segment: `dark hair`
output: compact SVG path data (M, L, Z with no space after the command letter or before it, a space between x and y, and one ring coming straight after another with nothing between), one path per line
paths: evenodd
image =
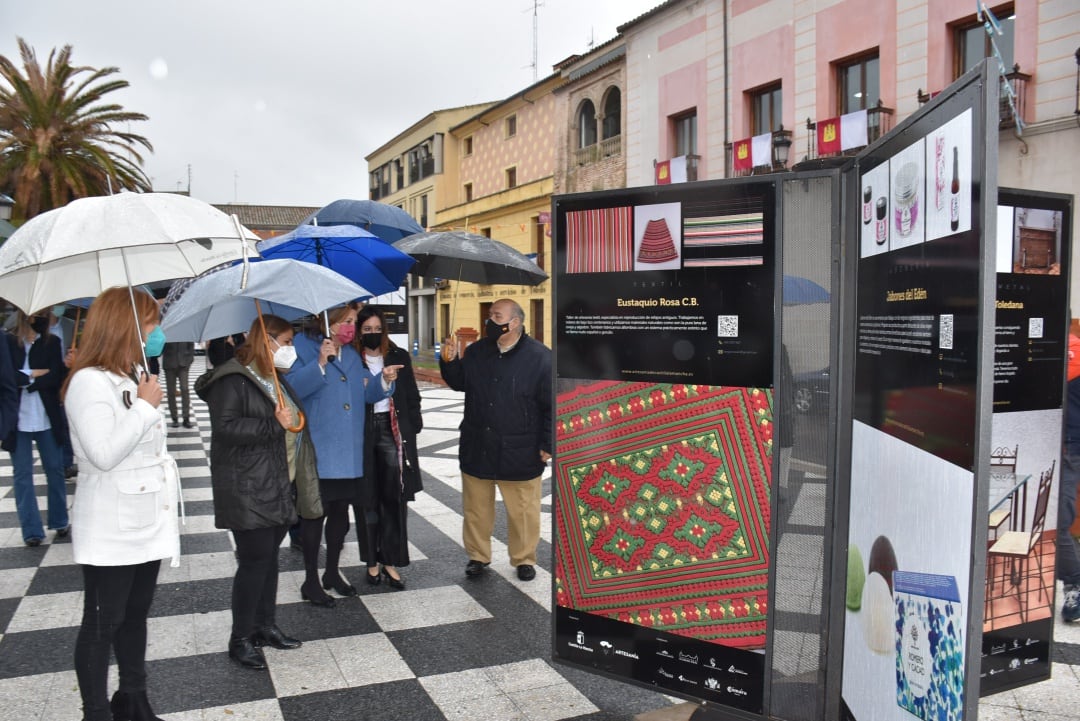
M358 314L357 323L357 337L360 338L360 329L367 320L374 317L380 319L381 331L381 340L379 350L380 355L385 356L388 351L393 344L389 338L385 319L381 311L374 307L369 305L361 309Z
M259 374L268 379L272 379L275 368L273 362L273 356L267 336L274 338L287 330L292 330L291 324L279 316L267 314L262 316L262 324L258 317L252 323L245 342L235 350L236 360L243 365L248 365L254 362ZM265 334L262 332L265 325Z
M80 370L87 367L99 367L119 375L126 375L132 372L134 366L142 360L142 325L159 322L160 311L157 301L145 291L123 287L113 287L102 292L92 303L86 315L86 321L80 338L77 352L64 387L65 392L70 379ZM136 310L133 314L132 302ZM134 322L138 315L138 325Z

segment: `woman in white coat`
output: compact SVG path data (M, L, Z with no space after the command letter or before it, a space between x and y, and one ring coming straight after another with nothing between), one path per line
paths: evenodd
M83 617L75 647L75 667L84 709L84 721L158 721L147 700L145 659L148 615L162 558L171 558L176 566L180 552L177 512L179 482L176 464L166 451L164 419L158 410L163 394L156 378L143 371L141 345L149 358L160 354L164 344L157 303L145 292L135 291L132 299L127 288L105 290L92 304L65 390L64 402L79 471L72 515L73 558L82 567L85 590ZM114 651L119 671L119 689L109 702L107 683L110 651ZM137 329L131 303L140 321Z

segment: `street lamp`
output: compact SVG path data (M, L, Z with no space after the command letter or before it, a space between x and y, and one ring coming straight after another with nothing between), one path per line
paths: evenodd
M14 204L14 200L10 197L0 192L0 220L9 221L12 215Z
M784 131L782 123L777 131L773 135L772 142L773 148L774 164L782 168L786 168L788 162L790 149L792 142L789 132Z

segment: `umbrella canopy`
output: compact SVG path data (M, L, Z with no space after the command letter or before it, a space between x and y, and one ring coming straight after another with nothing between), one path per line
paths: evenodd
M408 272L415 262L412 258L384 242L368 231L353 225L318 226L301 225L287 234L262 241L256 246L264 258L291 258L329 268L363 286L374 296L397 290L403 283Z
M254 253L254 243L259 238L233 218L206 203L186 196L164 193L122 193L117 195L77 199L61 208L38 215L23 225L0 247L0 295L27 313L74 298L95 297L107 288L197 275L210 267Z
M372 233L385 243L392 243L404 237L425 230L407 213L398 207L370 200L339 199L332 202L309 216L301 224L322 226L349 225L358 226Z
M329 269L290 259L275 259L246 264L239 264L204 275L194 280L164 313L161 327L171 341L198 341L221 337L248 330L258 314L255 299L261 301L262 311L291 320L370 294L367 290ZM246 285L242 283L245 266L248 274Z
M422 232L394 242L394 247L417 260L412 272L416 275L427 278L440 278L486 284L536 285L547 279L548 275L528 257L507 245L487 237L460 231Z
M829 303L830 295L829 291L817 283L804 277L784 275L782 288L783 298L783 305L788 306L822 303Z

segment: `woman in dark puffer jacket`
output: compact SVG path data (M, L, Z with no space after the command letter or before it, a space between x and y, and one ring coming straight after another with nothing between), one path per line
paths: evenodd
M232 359L199 378L194 389L209 405L212 432L210 460L216 527L232 530L239 560L232 591L232 633L229 643L229 656L245 668L266 669L266 662L260 647L266 645L281 649L298 648L302 643L284 634L274 622L278 576L278 549L290 525L296 521L298 507L303 516L321 516L313 446L303 427L301 410L290 387L275 374L291 366L296 354L292 347L293 330L285 320L269 315L253 323L247 340Z

